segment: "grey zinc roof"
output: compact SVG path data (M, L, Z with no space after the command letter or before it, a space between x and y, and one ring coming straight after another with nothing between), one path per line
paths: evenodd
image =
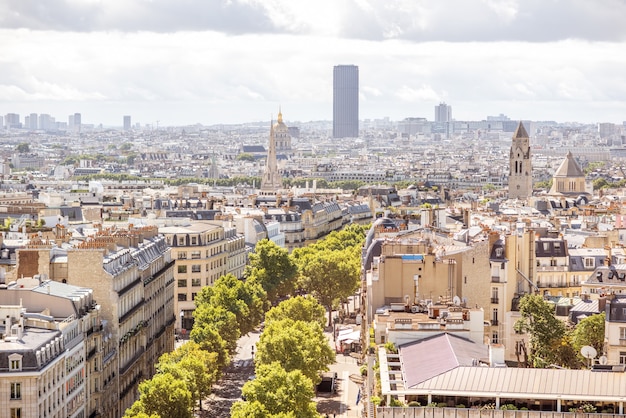
M56 337L61 336L61 332L57 330L52 330L30 327L25 327L21 340L17 341L10 341L0 340L0 373L6 373L8 370L8 356L14 353L22 355L22 371L25 372L38 370L42 367L45 367L46 363L39 367L35 354L39 349L55 339ZM4 333L6 328L0 327L1 332ZM62 354L59 352L55 357Z
M481 359L485 360L488 356L488 350L486 345L478 344L460 337L444 333L399 347L399 352L405 383L405 387L410 388L460 366L469 366Z
M554 177L569 177L567 178L576 177L585 177L584 173L581 168L575 160L570 150L561 164L555 173Z

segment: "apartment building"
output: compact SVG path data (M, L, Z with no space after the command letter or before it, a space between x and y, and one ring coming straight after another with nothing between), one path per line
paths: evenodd
M195 308L194 298L204 286L212 286L216 280L230 272L242 272L241 267L229 266L229 254L228 249L233 245L237 248L235 253L240 252L242 243L236 240L237 244L225 239L226 233L223 227L207 221L194 221L185 225L177 226L166 226L159 228L159 232L163 235L167 244L171 249L172 257L175 262L174 274L175 282L175 291L174 310L177 314L176 328L182 332L187 333L193 328L193 312ZM232 231L228 234L232 238Z
M117 418L138 398L138 383L153 376L156 361L160 355L174 349L174 262L164 236L159 235L156 227L130 228L125 230L106 230L95 228L79 240L70 240L61 247L43 241L35 241L17 255L17 277L39 274L46 275L52 280L92 289L94 296L99 302L103 336L100 345L88 347L102 358L92 365L94 387L98 389L98 417Z
M24 418L56 417L83 418L100 414L99 393L100 387L97 375L100 354L97 349L102 338L99 316L99 306L95 303L92 290L80 287L50 281L38 276L34 278L22 278L8 284L0 284L0 315L3 319L0 346L0 402L4 416Z

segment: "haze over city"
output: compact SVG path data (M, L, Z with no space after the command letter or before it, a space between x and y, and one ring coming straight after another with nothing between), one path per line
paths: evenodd
M281 105L286 120L332 120L332 67L341 63L360 66L360 119L422 117L432 119L433 106L443 100L453 106L456 120L483 120L486 116L503 113L514 119L620 123L626 119L626 83L622 80L626 62L626 27L622 24L626 3L617 0L579 1L454 0L443 2L407 1L336 1L296 2L284 0L172 1L111 0L106 3L88 0L61 0L42 2L0 0L0 113L48 113L60 119L79 111L86 123L120 126L124 114L132 114L134 123L169 125L235 123L270 119Z

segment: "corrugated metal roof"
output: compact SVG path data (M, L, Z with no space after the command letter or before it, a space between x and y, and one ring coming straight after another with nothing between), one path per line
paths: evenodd
M417 384L405 387L421 392L457 393L461 396L468 393L477 394L482 392L486 396L498 394L502 397L526 397L530 399L553 398L559 396L563 399L593 399L602 400L626 397L626 374L622 372L597 372L586 370L546 369L476 367L460 366Z

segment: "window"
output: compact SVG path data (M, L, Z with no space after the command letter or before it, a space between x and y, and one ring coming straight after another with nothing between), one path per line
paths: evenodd
M185 237L179 237L178 240L178 246L184 246L185 244Z
M193 287L201 286L201 279L199 278L192 278L191 281Z
M620 351L619 354L619 364L626 364L626 352Z
M21 408L11 408L10 411L10 418L21 418L22 416L21 412Z
M551 261L550 259L550 265L553 266L557 266L557 260L552 259Z
M192 236L191 239L191 245L197 245L197 238L196 236Z
M9 356L9 370L12 371L21 371L22 366L21 362L22 358L22 356L18 354L13 354Z
M178 296L178 301L187 301L187 295L183 293L179 293Z
M201 252L199 251L192 251L191 254L191 258L194 259L200 259L201 257Z
M201 271L201 265L192 265L191 268L192 273L200 273Z
M196 297L197 293L192 293L191 297L192 301L194 301Z
M187 287L187 280L185 279L179 279L178 282L178 286L179 288L186 287Z
M584 260L584 266L588 268L591 268L595 266L595 259L592 257L585 257Z
M10 390L10 399L14 400L19 399L21 399L21 383L11 383Z
M492 338L491 343L494 344L499 344L499 336L498 331L494 331L492 334Z
M500 248L496 248L495 253L496 253L496 257L500 258L501 256L502 258L503 252L503 248L499 247Z
M622 340L626 339L626 327L620 327L620 339Z
M178 268L178 273L187 273L187 266L185 265L179 265Z
M178 252L178 259L187 259L187 253L185 251L182 251Z

